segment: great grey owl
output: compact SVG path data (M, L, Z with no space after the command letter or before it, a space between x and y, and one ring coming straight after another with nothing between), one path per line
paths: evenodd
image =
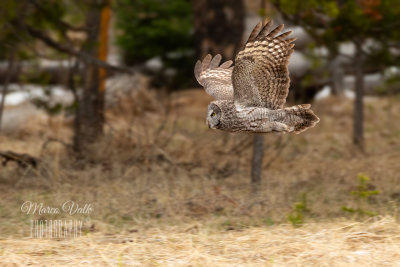
M285 26L281 25L270 31L271 21L265 21L257 24L250 35L243 50L236 55L234 67L231 60L220 65L221 55L213 57L209 54L201 61L197 61L194 71L197 81L204 87L206 92L216 100L211 102L208 107L207 123L210 128L234 132L250 132L257 133L280 132L289 132L300 133L317 124L319 119L310 108L309 104L298 105L286 108L283 107L287 97L290 80L287 65L294 46L293 42L296 38L285 39L292 31L279 34Z

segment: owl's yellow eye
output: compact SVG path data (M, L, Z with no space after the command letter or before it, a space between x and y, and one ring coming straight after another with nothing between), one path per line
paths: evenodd
M215 111L214 113L213 111L211 114L211 117L215 117L216 115Z

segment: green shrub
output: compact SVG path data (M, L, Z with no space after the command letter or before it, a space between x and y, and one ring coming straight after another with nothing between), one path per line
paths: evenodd
M359 182L357 187L356 190L350 192L350 193L355 199L356 203L356 207L354 207L342 206L342 210L349 213L356 214L360 216L366 215L369 216L376 216L377 214L378 213L368 210L366 207L372 196L381 194L379 190L369 190L369 184L370 178L365 174L361 173L357 175L357 178Z
M307 205L307 194L305 193L303 193L301 197L301 201L299 202L294 203L293 207L293 211L287 217L289 222L292 223L293 226L297 227L301 226L304 222L304 215L309 212L310 212L310 210Z

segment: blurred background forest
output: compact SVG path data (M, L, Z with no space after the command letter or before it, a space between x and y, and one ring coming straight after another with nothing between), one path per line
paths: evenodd
M3 163L0 167L0 236L27 236L30 217L21 213L19 207L26 199L56 205L66 200L93 203L95 211L85 225L88 232L125 231L162 224L173 224L195 220L219 229L234 230L256 225L261 226L289 223L298 226L308 221L357 219L389 214L396 217L400 200L400 19L400 2L395 0L307 0L86 0L1 0L0 7L0 156ZM222 55L224 60L233 59L254 26L263 18L272 18L275 26L282 23L297 38L289 66L291 81L288 103L312 103L314 112L322 119L317 126L300 135L267 135L260 137L209 130L205 123L206 107L211 99L198 85L193 74L194 63L209 53Z

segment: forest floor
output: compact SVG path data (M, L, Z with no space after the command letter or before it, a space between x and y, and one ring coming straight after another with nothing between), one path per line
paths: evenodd
M69 118L34 115L19 128L0 136L0 149L29 154L40 159L38 168L21 168L12 163L0 167L0 264L22 265L153 266L284 265L369 266L400 266L400 226L397 221L400 199L400 98L365 98L365 152L360 151L352 145L352 100L340 98L329 98L313 103L313 110L322 120L317 126L299 135L266 135L262 182L257 194L252 194L249 181L252 140L250 135L232 134L209 130L205 123L205 115L209 98L200 90L189 90L176 93L166 100L150 92L139 92L134 97L121 99L119 104L108 110L104 138L91 148L85 159L75 157L70 151L72 136L72 124ZM32 238L32 220L78 220L83 223L82 236L73 238ZM43 203L43 207L57 208L62 211L54 215L46 209L40 214L25 211L22 205L27 202ZM90 211L70 215L62 209L62 205L70 200L81 207L90 204Z

